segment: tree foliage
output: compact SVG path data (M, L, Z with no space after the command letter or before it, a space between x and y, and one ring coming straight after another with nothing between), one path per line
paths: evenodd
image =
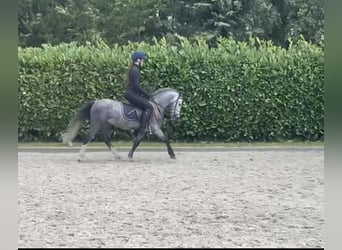
M218 37L231 37L240 41L247 41L251 35L266 40L271 40L276 44L287 47L289 38L298 39L301 35L307 40L319 45L323 42L324 18L324 11L323 0L234 0L147 0L34 0L19 0L18 31L20 47L39 46L44 43L56 45L62 42L76 41L83 43L101 38L108 44L146 41L151 43L156 38L166 37L170 40L175 39L175 34L191 38L204 35L210 40L216 41Z

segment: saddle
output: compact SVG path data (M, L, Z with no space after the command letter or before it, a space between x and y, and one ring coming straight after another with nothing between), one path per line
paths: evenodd
M140 121L140 115L138 118L138 115L137 110L141 110L140 109L134 106L127 101L123 101L122 104L122 113L124 118L131 121Z
M122 102L122 113L124 118L130 121L135 121L140 122L141 114L142 110L139 108L131 104L128 100L124 99ZM153 109L151 117L159 112L157 105L155 103L151 102Z
M124 118L130 121L140 121L141 114L142 110L139 108L130 103L128 100L125 99L121 101L122 105L122 113ZM158 112L158 108L156 104L152 102L151 103L153 107L152 114L152 115L157 113Z

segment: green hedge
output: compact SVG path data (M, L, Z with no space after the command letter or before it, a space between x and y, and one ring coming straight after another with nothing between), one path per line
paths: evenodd
M180 37L180 46L169 45L164 38L152 45L145 43L131 43L127 45L110 47L101 42L80 47L75 43L52 46L46 45L42 48L18 49L19 73L19 141L48 140L59 140L75 110L89 99L110 98L122 99L122 94L130 61L130 54L136 49L147 51L148 59L142 71L142 85L150 91L163 87L172 87L182 92L184 99L181 119L174 124L166 123L166 127L172 139L185 140L259 141L296 139L311 140L322 140L324 135L324 53L322 49L302 40L291 45L287 50L273 45L269 42L252 39L247 43L221 38L216 48L209 48L205 40L200 39L195 43L191 43L186 39Z

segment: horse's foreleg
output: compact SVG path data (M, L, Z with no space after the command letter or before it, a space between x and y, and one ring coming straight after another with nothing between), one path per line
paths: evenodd
M132 147L128 154L128 155L129 158L133 158L133 153L134 153L136 149L139 145L144 136L144 134L138 133L134 139L134 142Z
M168 138L162 131L162 130L159 129L154 131L155 135L159 138L166 144L169 156L171 157L169 158L176 159L176 157L173 150L171 146Z

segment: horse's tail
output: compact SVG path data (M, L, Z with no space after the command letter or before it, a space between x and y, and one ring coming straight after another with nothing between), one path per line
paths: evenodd
M81 126L86 120L90 120L90 111L92 106L95 102L94 100L88 102L79 108L79 109L74 116L70 121L68 125L67 131L63 136L63 143L67 143L70 146L72 146L72 141L76 136Z

